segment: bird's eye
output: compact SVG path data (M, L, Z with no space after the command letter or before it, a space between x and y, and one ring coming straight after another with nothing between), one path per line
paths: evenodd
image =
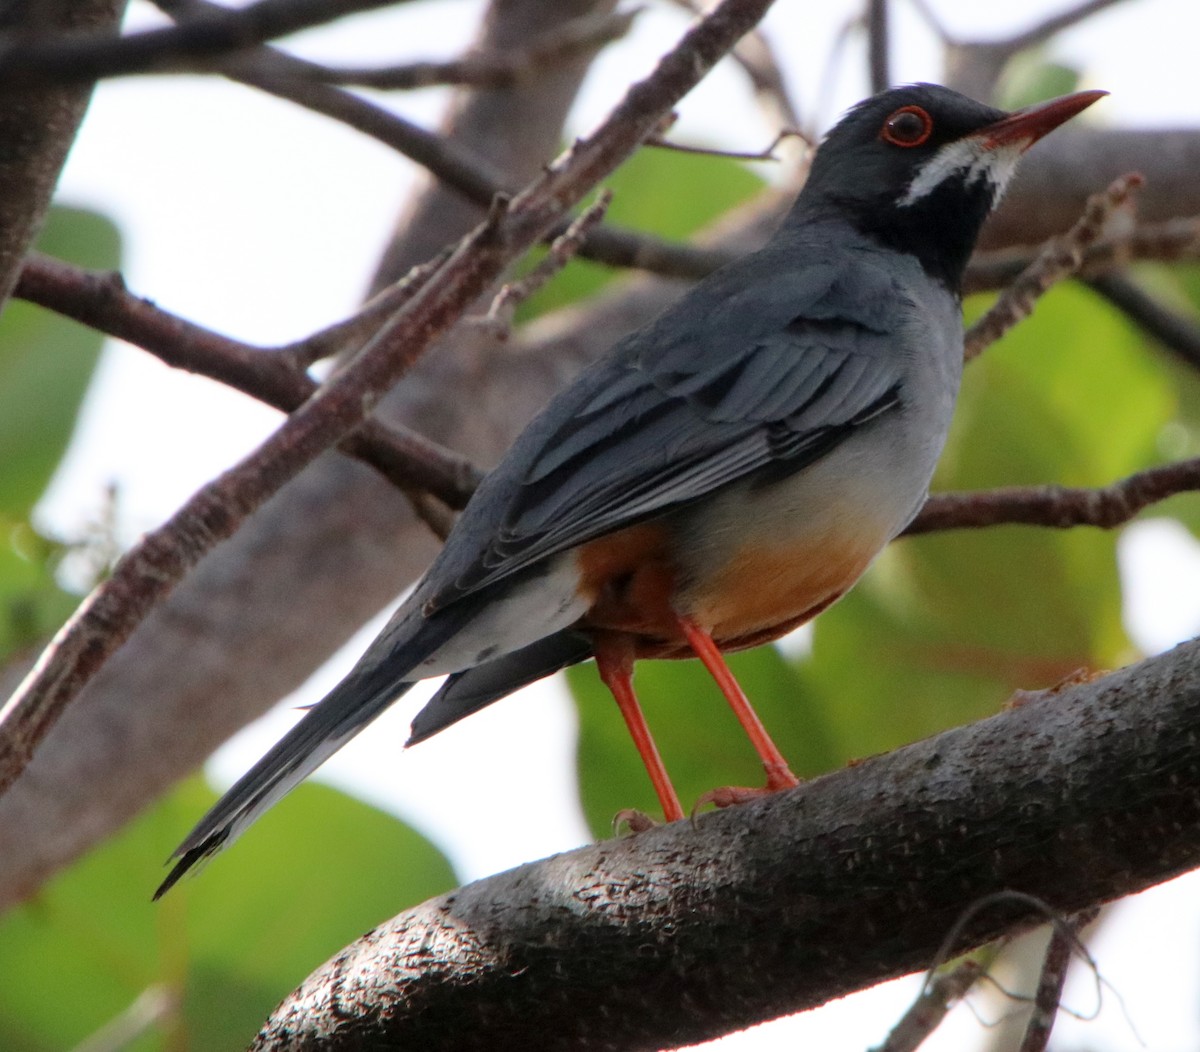
M897 146L909 148L921 145L929 139L933 129L933 121L927 111L918 106L910 105L901 108L892 113L885 121L879 136L885 141Z

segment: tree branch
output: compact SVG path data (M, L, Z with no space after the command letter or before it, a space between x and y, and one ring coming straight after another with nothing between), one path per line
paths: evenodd
M89 83L103 77L168 68L176 61L194 62L198 57L218 57L258 45L266 41L360 12L403 3L409 0L256 0L240 8L224 8L214 4L207 12L170 26L118 37L103 33L18 40L0 44L0 87Z
M92 273L37 254L26 261L14 294L146 350L168 365L212 378L286 413L299 409L319 388L295 360L304 358L299 345L290 345L286 352L252 347L189 322L129 293L118 275ZM342 450L368 463L405 492L415 487L425 489L452 507L463 507L482 475L469 461L403 426L369 419L342 442ZM388 301L393 313L403 302L394 296ZM324 347L324 332L315 335ZM376 329L382 320L371 317Z
M1078 273L1083 279L1097 276L1135 261L1183 262L1200 259L1200 217L1187 217L1160 223L1142 223L1127 231L1110 234L1085 249ZM980 252L975 255L968 266L964 282L964 293L972 293L1003 288L1034 262L1036 255L1028 247Z
M580 17L537 36L524 47L502 51L470 51L461 58L452 60L419 62L387 67L334 67L290 57L292 73L326 83L386 90L413 90L441 85L468 85L484 87L510 86L523 82L547 67L588 55L626 35L640 9L634 8L624 12Z
M1004 488L979 492L943 493L931 495L920 513L904 532L904 536L939 531L1019 524L1061 529L1083 526L1111 529L1127 523L1148 506L1174 495L1200 489L1200 458L1193 458L1139 472L1101 488L1071 488L1054 485Z
M694 85L770 5L770 0L726 0L690 30L647 78L632 87L607 120L589 138L581 140L510 205L499 200L489 216L356 357L352 365L336 375L257 450L196 493L166 524L147 535L117 563L110 578L88 597L56 637L35 669L0 713L0 788L7 787L26 766L35 748L66 707L146 615L216 543L230 536L244 519L323 450L355 428L423 350L451 326L512 260L536 241L655 128L663 113Z
M938 1027L952 1008L963 999L984 972L977 960L968 958L949 971L929 978L920 994L889 1034L886 1041L871 1052L914 1052Z
M1141 174L1131 173L1114 180L1105 190L1090 197L1081 215L1066 233L1047 242L1026 269L1007 287L989 310L964 335L964 358L968 362L1031 313L1037 300L1056 283L1078 272L1083 262L1085 250L1098 241L1116 213L1131 206L1134 195L1144 183Z
M945 81L947 85L983 101L990 100L1007 63L1020 52L1041 45L1059 33L1118 3L1123 0L1086 0L1076 6L1049 17L1025 30L998 41L966 41L954 39L936 19L925 4L918 4L926 19L945 44Z
M1098 913L1098 907L1090 907L1073 918L1055 923L1045 953L1034 998L1033 1010L1021 1042L1019 1052L1045 1052L1061 1002L1062 993L1070 964L1080 943L1077 933L1094 920Z
M890 64L890 44L888 0L867 0L866 22L868 49L868 68L872 94L886 90L891 85Z
M1087 279L1085 283L1181 360L1193 368L1200 368L1200 326L1169 308L1141 287L1136 281L1123 273L1108 273Z
M258 1052L416 1047L434 1051L530 1047L571 1050L676 1047L820 1004L860 988L925 967L938 952L943 936L973 902L997 892L1022 892L972 916L951 951L959 952L1045 919L1023 902L1032 895L1065 914L1144 889L1200 864L1200 643L1193 642L1090 683L1077 685L756 802L519 867L429 901L370 932L319 969L275 1011L252 1047Z

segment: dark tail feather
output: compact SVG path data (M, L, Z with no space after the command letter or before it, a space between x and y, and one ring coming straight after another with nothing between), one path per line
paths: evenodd
M523 687L562 669L592 657L592 643L585 637L569 630L563 630L517 651L450 676L442 687L421 710L412 722L412 733L406 745L413 745L425 740L463 718Z
M178 860L154 895L155 901L168 891L187 871L228 844L411 687L411 682L396 682L394 677L377 668L364 672L355 669L315 706L245 775L209 811L171 857Z

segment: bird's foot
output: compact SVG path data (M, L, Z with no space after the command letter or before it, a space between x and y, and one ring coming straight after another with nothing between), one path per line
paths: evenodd
M704 805L711 804L717 808L736 806L773 793L798 786L800 781L785 764L764 764L767 775L767 784L760 788L726 786L713 789L699 797L693 809L693 818Z
M623 826L631 834L637 834L659 826L659 822L644 812L633 808L626 808L617 812L613 819L613 835L619 835Z

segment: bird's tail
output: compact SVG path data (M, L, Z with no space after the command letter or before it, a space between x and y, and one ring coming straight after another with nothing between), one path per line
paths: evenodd
M584 636L568 629L557 632L525 647L474 667L451 675L413 720L408 745L417 744L471 714L521 688L568 666L585 660L593 655L593 644Z
M329 694L316 705L217 802L170 857L176 863L153 896L157 901L190 869L232 842L266 811L317 768L413 685L406 681L397 682L394 674L379 666L364 669L360 666L351 671Z

